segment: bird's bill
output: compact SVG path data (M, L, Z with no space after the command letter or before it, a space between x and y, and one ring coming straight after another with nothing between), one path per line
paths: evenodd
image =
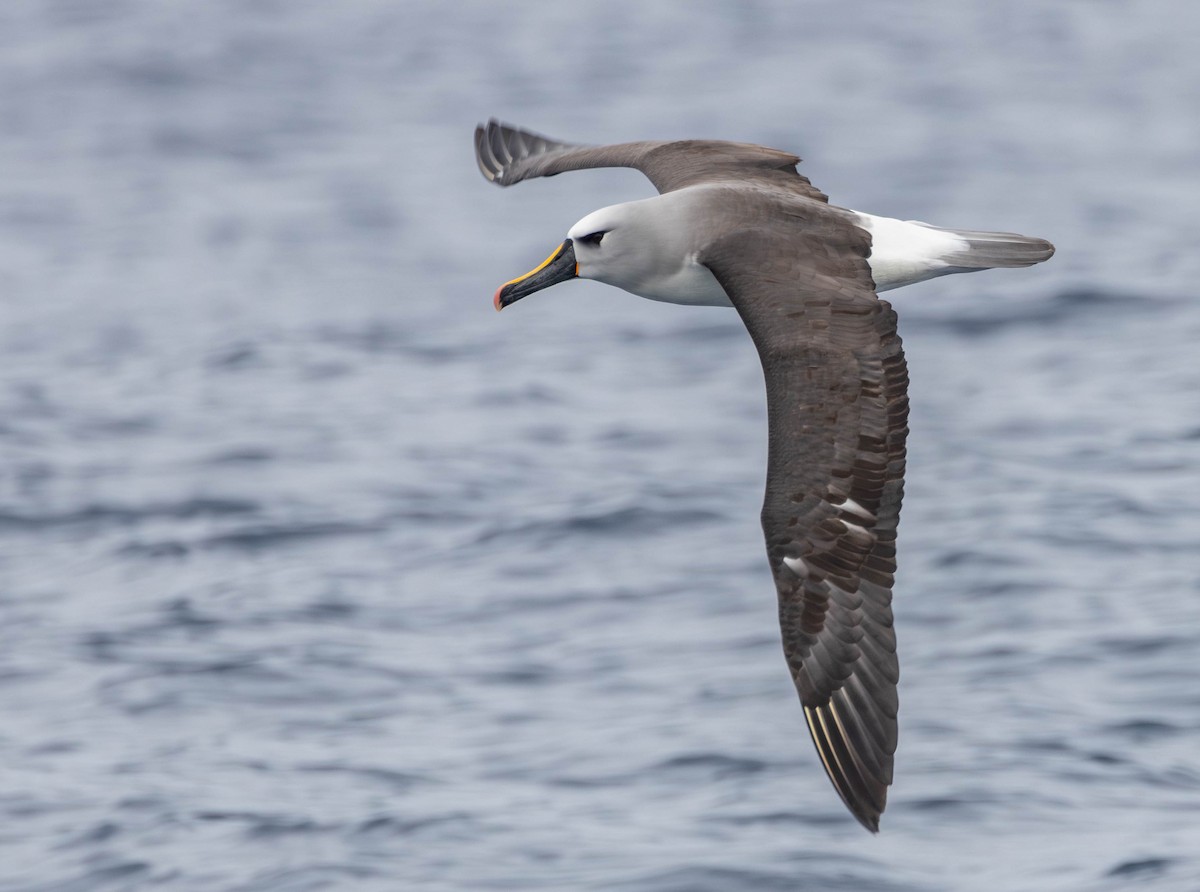
M494 305L497 311L535 292L578 276L578 265L574 253L572 239L567 239L544 261L531 271L504 284L495 292Z

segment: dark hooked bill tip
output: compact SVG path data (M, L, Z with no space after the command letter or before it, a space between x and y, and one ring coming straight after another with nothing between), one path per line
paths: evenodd
M494 304L498 311L528 295L556 284L577 277L578 269L571 239L567 239L541 264L529 272L502 285L495 293Z

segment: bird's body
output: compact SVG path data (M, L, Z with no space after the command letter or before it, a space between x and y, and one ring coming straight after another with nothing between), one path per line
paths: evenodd
M705 184L688 187L653 198L620 204L593 212L573 226L567 236L573 239L604 228L609 220L638 221L643 232L655 234L644 255L654 263L650 268L622 270L628 279L607 282L649 299L679 304L732 307L731 301L709 270L696 259L706 234L703 227L693 225L706 219L707 206L726 207L730 192L738 192L737 185ZM867 230L873 240L867 262L878 293L953 273L978 271L999 266L1026 266L1039 261L1026 259L1031 251L1036 258L1044 249L1044 241L1008 233L987 233L946 229L923 223L868 214L824 204L823 213L841 217L845 224ZM979 245L995 245L999 239L1010 251L1008 257L972 259ZM814 201L801 196L790 200L800 203Z
M650 299L690 305L734 306L759 350L766 383L769 431L768 479L761 520L777 591L784 652L821 762L842 799L860 822L874 832L886 802L897 739L898 669L891 600L907 435L907 374L893 310L876 293L955 272L1031 265L1051 257L1054 248L1044 240L1006 233L946 229L836 208L796 170L797 156L760 146L712 141L648 142L595 147L569 145L492 121L476 130L476 154L483 175L501 185L582 168L621 166L639 168L661 192L659 196L600 209L579 220L556 251L534 271L502 285L494 297L497 309L566 278L593 278Z

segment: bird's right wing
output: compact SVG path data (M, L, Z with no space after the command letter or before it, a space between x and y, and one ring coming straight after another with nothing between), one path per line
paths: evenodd
M586 146L566 143L492 120L475 128L475 144L477 162L482 173L490 181L505 187L530 178L550 176L573 170L613 167L634 168L644 173L661 194L700 183L732 178L745 182L754 179L824 202L828 198L794 169L801 159L791 153L756 145L712 140L647 141L601 146Z
M892 776L897 737L897 658L891 606L897 526L902 495L907 427L907 372L892 308L876 296L867 261L870 235L847 223L781 219L745 225L714 241L699 257L718 279L744 321L758 349L765 374L769 423L768 477L762 519L769 561L776 585L784 650L812 737L827 774L849 809L864 826L876 832Z

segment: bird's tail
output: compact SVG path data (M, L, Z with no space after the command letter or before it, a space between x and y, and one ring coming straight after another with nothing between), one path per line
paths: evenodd
M965 241L967 246L963 249L944 254L941 259L951 266L965 270L1026 267L1048 260L1055 252L1054 246L1044 239L1020 235L1015 233L965 230L936 227L921 223L928 228L949 234Z

